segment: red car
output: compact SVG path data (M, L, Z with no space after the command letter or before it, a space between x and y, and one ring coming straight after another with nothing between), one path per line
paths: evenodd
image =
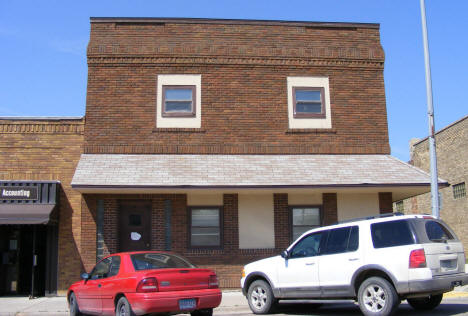
M115 253L98 262L90 274L82 273L83 280L70 286L67 296L71 315L82 315L82 313L98 315L139 315L155 313L186 313L190 312L192 316L211 316L215 307L219 306L222 297L216 274L210 270L197 268L182 257L171 253L150 251Z

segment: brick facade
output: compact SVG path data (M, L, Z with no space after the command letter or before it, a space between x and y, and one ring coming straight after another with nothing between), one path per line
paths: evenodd
M439 179L440 178L449 182L449 187L439 189L440 195L440 215L441 219L448 223L462 241L465 248L465 252L468 251L468 224L466 220L466 215L468 212L468 202L466 196L458 199L454 199L453 192L453 185L464 182L468 184L468 116L465 117L441 130L437 133L435 138ZM403 205L405 213L424 213L431 214L431 193L423 194L403 201ZM430 168L428 141L425 139L414 144L412 150L411 163L415 166L429 172Z
M84 119L45 119L41 120L35 119L0 119L0 145L2 153L0 157L0 180L53 180L61 182L59 194L59 223L58 276L59 288L63 288L79 278L80 272L84 269L82 257L81 244L82 237L81 230L81 195L71 188L70 184L77 163L83 150L83 141Z
M85 153L141 153L272 154L304 153L359 154L389 154L389 148L383 74L384 55L380 44L378 27L374 25L343 25L335 27L303 23L247 23L223 21L208 23L193 21L152 21L136 24L130 21L92 20L90 41L88 47L88 81L85 134ZM201 129L166 128L157 129L156 122L157 77L161 74L201 74L202 114ZM330 81L332 129L288 129L286 80L288 76L328 76Z

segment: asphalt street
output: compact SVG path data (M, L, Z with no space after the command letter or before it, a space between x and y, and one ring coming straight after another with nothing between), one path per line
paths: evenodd
M313 305L305 303L280 303L280 306L274 315L276 316L291 315L306 315L310 316L331 315L339 316L362 315L358 305L350 301L348 302L330 303L326 303L317 309ZM459 298L452 298L444 299L439 307L432 311L416 311L404 301L399 307L395 315L422 315L433 316L442 315L446 316L455 315L468 315L468 297L463 297ZM214 314L227 316L231 315L239 316L246 315L250 316L254 315L247 306L239 306L236 308L224 308L216 310Z

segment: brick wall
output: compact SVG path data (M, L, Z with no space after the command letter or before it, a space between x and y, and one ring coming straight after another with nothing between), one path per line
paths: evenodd
M466 220L466 214L468 214L468 197L454 199L452 185L463 182L468 183L468 115L460 120L443 129L436 134L436 147L439 178L443 179L449 182L449 187L439 189L441 199L441 203L440 215L441 219L448 223L462 241L466 252L468 251L468 223ZM431 214L431 194L427 193L404 201L404 210L408 213L424 213ZM428 172L430 171L430 166L428 142L427 139L417 143L413 147L412 164Z
M379 210L380 214L390 213L393 212L393 205L392 192L380 192L378 193L379 201Z
M179 23L174 21L163 24L137 24L117 22L91 23L91 36L88 48L88 80L85 139L85 153L192 153L223 154L250 153L283 154L291 153L389 154L383 71L384 57L379 38L379 31L376 27L357 26L336 28L302 24L295 25L228 24ZM156 129L156 83L158 74L202 74L202 129ZM286 80L287 76L329 76L330 84L332 129L292 130L288 129Z
M182 255L198 266L213 269L219 276L220 286L225 288L234 287L239 287L239 282L243 265L252 261L278 254L290 244L290 232L288 200L288 194L274 194L274 207L275 249L239 249L238 214L238 194L223 194L223 240L221 249L191 249L188 244L187 199L185 194L165 194L91 195L85 194L84 198L86 206L82 210L88 209L87 214L95 214L97 205L96 201L100 199L104 200L104 235L105 253L111 253L119 251L118 240L118 214L119 200L126 199L136 200L141 199L152 199L152 237L151 250L165 250L164 217L164 201L170 201L172 208L172 221L171 231L172 251ZM94 265L96 261L96 229L94 220L88 220L82 219L82 238L83 250L83 257L84 267L89 271ZM333 205L336 205L336 195L330 194L323 200L328 202L324 208L327 221L332 221L336 216L336 208L333 213Z
M0 156L0 180L55 180L61 182L59 193L59 225L58 274L59 290L64 290L73 282L77 280L83 268L83 263L80 255L81 243L81 195L69 186L82 150L84 121L71 119L57 120L26 120L0 119L0 145L2 154Z

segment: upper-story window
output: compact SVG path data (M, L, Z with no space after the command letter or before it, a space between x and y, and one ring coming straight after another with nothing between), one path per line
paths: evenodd
M156 119L156 128L201 128L201 115L202 111L201 94L201 75L194 75L177 74L173 75L158 75L157 80L157 90Z
M317 88L311 87L293 87L293 94L294 118L324 118L325 116L324 89L321 87Z
M162 98L163 96L162 105L163 105L162 114L163 117L194 117L196 113L196 85L185 86L163 85L162 88Z
M330 104L329 81L329 77L287 77L288 108L289 129L328 129L332 128Z

